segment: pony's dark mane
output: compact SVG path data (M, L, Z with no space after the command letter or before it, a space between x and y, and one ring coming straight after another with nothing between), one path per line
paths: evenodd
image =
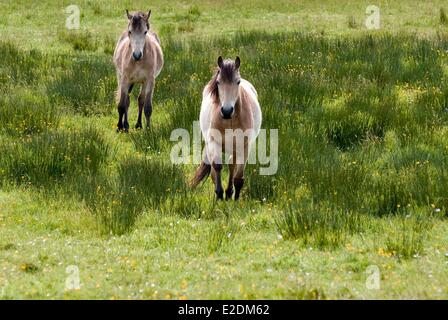
M207 85L207 89L210 94L211 94L212 98L215 102L218 102L219 100L218 82L217 81L218 76L221 75L221 79L225 82L229 82L233 81L234 77L234 74L236 70L235 63L233 60L228 59L223 61L223 64L222 68L218 68L215 73L214 75Z
M149 25L148 18L146 14L140 11L141 12L134 13L132 17L131 23L133 28L136 29L140 28L142 20L146 25L149 30Z
M217 79L219 73L219 69L218 69L215 74L212 78L207 85L207 90L208 92L211 96L214 102L218 102L219 100L219 95Z

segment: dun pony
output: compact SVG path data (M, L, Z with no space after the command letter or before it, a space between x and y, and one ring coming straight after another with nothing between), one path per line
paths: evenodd
M250 149L260 131L262 116L256 90L250 82L241 78L240 73L240 60L238 56L235 61L231 60L224 60L219 56L218 61L218 70L203 91L203 97L200 114L200 123L202 134L205 140L205 157L196 172L191 184L195 187L211 173L215 188L215 192L218 199L223 199L223 188L221 183L222 159L222 153L226 154L229 167L229 182L225 191L226 199L231 199L235 188L235 200L239 199L244 182L244 172Z
M138 129L142 127L142 110L144 109L147 127L150 127L150 119L152 112L152 101L155 82L155 78L160 74L164 63L163 54L158 37L155 33L149 31L150 27L149 19L151 14L151 10L146 14L142 12L131 14L126 10L128 21L128 27L122 34L117 43L114 53L114 63L116 67L118 84L117 96L119 120L117 126L117 131L129 131L128 114L130 99L129 95L135 83L142 84L138 100L138 107L139 109L137 122L135 126Z

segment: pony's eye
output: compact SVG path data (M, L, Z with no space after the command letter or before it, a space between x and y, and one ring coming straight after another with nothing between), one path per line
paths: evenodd
M131 35L131 31L128 31L128 35Z
M238 80L237 83L239 86L241 81L239 80Z
M145 31L144 33L146 36L147 32L147 31Z

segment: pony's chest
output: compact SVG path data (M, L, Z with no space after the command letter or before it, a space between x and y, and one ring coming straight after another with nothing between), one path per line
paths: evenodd
M220 131L223 133L227 130L235 130L239 129L243 130L247 129L248 126L243 126L240 118L227 119L223 119L219 114L214 117L214 118L212 122L211 127Z
M147 78L148 72L142 68L133 68L135 69L131 70L130 71L128 74L128 78L131 83L140 83L145 82Z

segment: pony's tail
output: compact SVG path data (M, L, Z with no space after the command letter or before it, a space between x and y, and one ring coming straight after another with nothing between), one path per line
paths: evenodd
M195 174L190 183L190 186L193 188L197 187L197 186L200 182L208 177L210 173L211 169L211 165L210 164L206 164L203 160L195 172Z

